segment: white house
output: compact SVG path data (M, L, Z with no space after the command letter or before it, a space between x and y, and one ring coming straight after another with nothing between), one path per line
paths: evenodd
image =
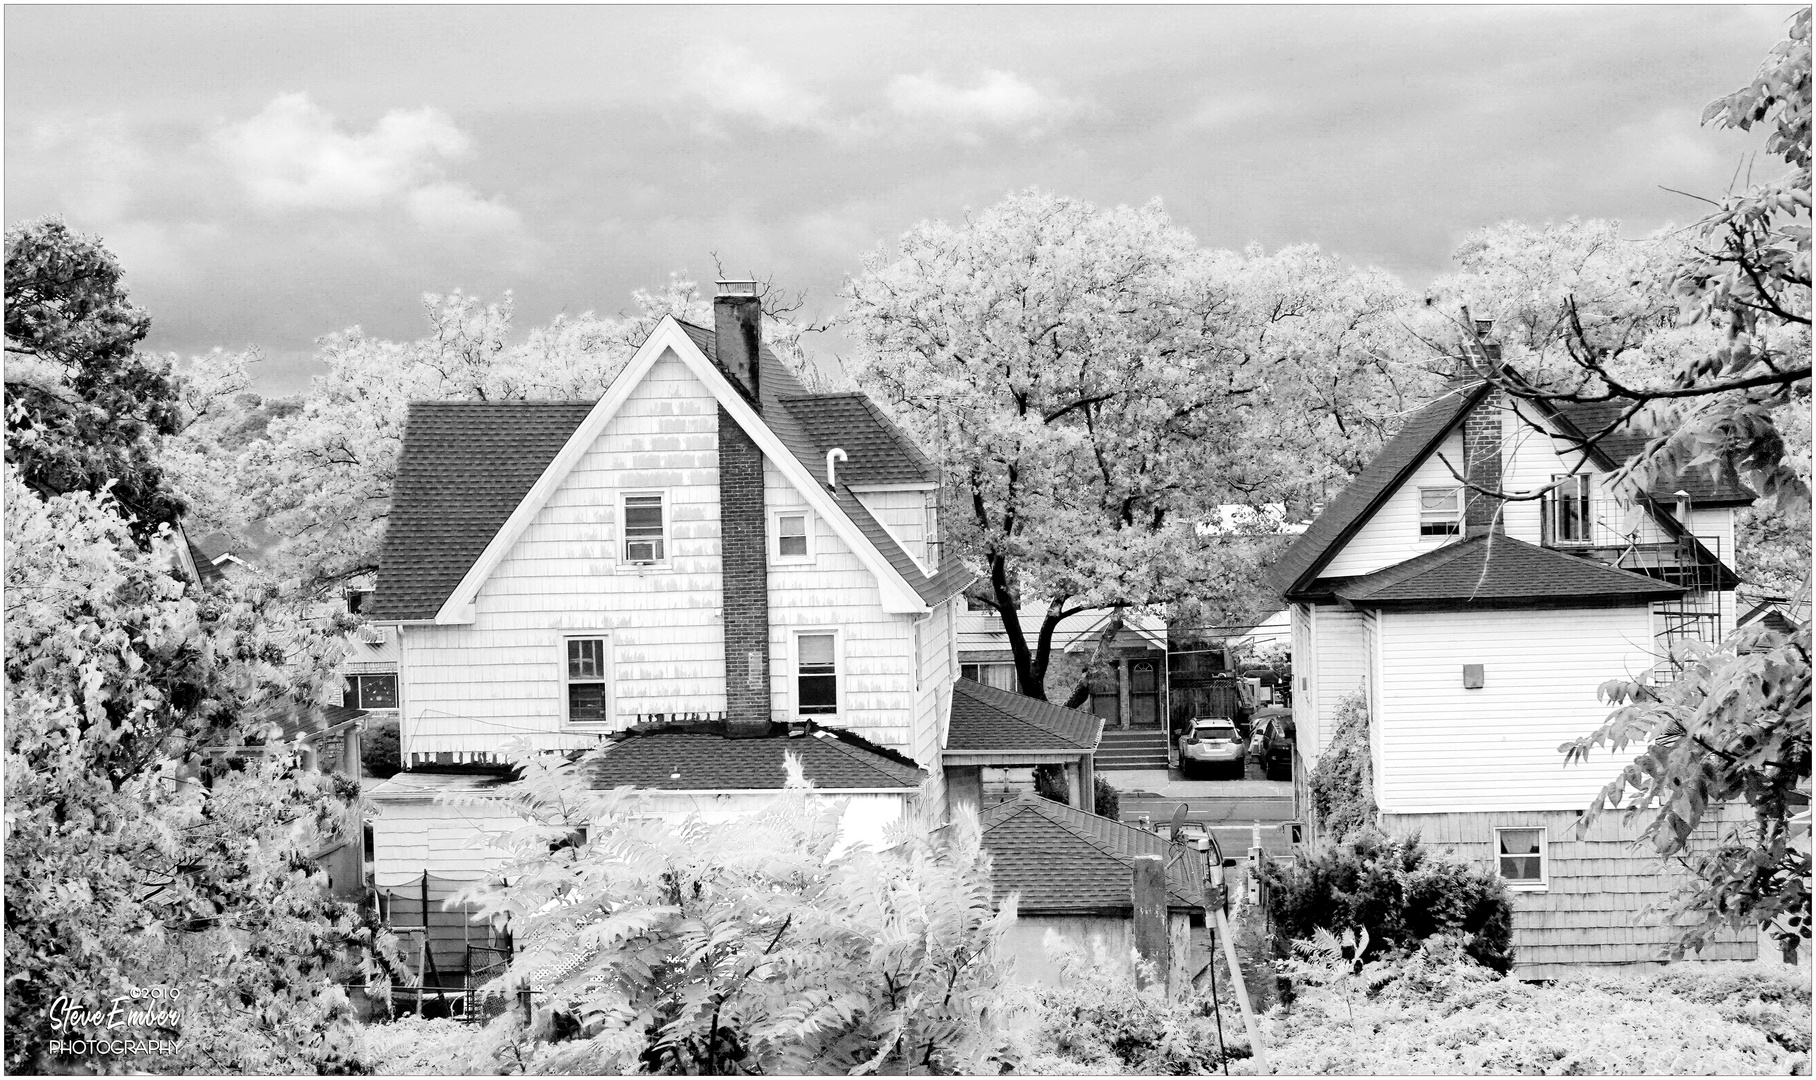
M417 874L471 878L478 869L438 855L437 832L461 829L423 796L436 771L485 771L513 738L542 749L610 748L597 784L658 789L678 810L753 806L783 782L782 752L807 747L806 775L821 788L853 796L851 812L876 825L892 817L927 777L941 798L954 696L957 598L971 579L955 561L940 557L937 470L861 393L810 394L762 342L754 282L723 282L712 331L664 317L598 403L504 402L415 403L409 414L371 618L396 631L401 750L407 773L371 791L379 884ZM1052 736L1003 716L1004 730L1029 732L1037 753L1052 753ZM1087 783L1094 744L1070 748L1078 783Z
M1559 745L1594 730L1610 711L1596 691L1609 678L1669 678L1664 646L1686 636L1718 639L1734 624L1733 514L1752 497L1735 479L1685 476L1647 493L1610 476L1645 438L1624 429L1592 442L1619 413L1603 406L1548 409L1507 399L1471 370L1418 412L1284 554L1272 581L1291 606L1296 735L1307 772L1327 743L1340 702L1361 693L1368 707L1368 744L1379 823L1493 865L1517 892L1516 965L1521 976L1546 979L1566 965L1656 960L1671 930L1644 922L1639 913L1671 888L1655 857L1636 849L1612 815L1582 835L1574 822L1624 762L1606 755L1566 769ZM1499 348L1469 337L1464 344L1474 366L1499 364ZM1751 955L1752 945L1724 942L1703 956ZM1543 497L1495 499L1488 492Z

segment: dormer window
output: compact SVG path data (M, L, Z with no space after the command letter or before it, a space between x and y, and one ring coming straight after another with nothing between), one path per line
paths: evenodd
M1461 528L1461 487L1427 487L1419 489L1420 522L1419 529L1420 537L1438 537L1459 535Z
M623 541L623 561L632 565L654 565L662 563L666 557L666 523L664 495L660 493L625 494L622 501Z

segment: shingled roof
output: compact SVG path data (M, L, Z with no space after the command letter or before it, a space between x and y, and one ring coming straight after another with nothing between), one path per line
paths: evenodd
M1419 465L1441 444L1445 436L1487 395L1488 384L1481 382L1461 388L1453 388L1409 417L1399 431L1317 517L1305 533L1299 536L1270 571L1270 581L1283 596L1294 599Z
M1487 534L1447 545L1365 576L1330 581L1334 594L1359 606L1408 606L1457 603L1580 599L1640 603L1670 599L1684 593L1681 587L1574 555L1536 546L1501 534Z
M787 724L772 724L768 736L728 738L721 723L647 725L631 729L605 744L603 757L596 763L591 781L596 789L630 786L644 789L707 791L782 788L786 778L784 755L792 752L800 759L805 776L819 788L829 790L916 789L926 773L905 756L868 742L851 732L809 725L807 733L790 736Z
M1655 477L1647 493L1669 505L1680 489L1690 495L1693 505L1714 506L1735 506L1751 504L1757 496L1743 484L1729 462L1724 461L1714 467L1700 467L1675 474L1662 474ZM1628 406L1620 401L1592 403L1558 403L1556 409L1572 430L1569 434L1580 439L1594 436L1619 419ZM1602 466L1612 471L1641 454L1652 436L1634 429L1630 421L1599 439L1594 449L1600 453Z
M431 620L596 403L593 402L418 402L410 406L380 561L377 595L370 617L379 620ZM934 479L932 465L860 394L812 395L766 345L758 353L764 422L814 477L823 475L825 451L835 444L848 451L834 499L889 563L928 605L940 603L967 588L972 578L954 558L929 576L864 507L846 484L924 482ZM709 359L716 357L713 331L677 320L682 330Z
M1136 855L1157 855L1171 863L1167 871L1169 910L1201 911L1205 864L1202 854L1139 828L1028 794L1018 800L993 807L981 814L982 843L992 856L993 899L999 907L1011 892L1020 893L1018 911L1025 915L1130 914L1133 909L1133 868Z
M380 620L423 620L432 618L593 407L593 403L541 402L418 402L410 405L380 560L377 596L370 617Z
M1099 746L1104 722L1092 714L1049 703L961 678L953 684L947 751L1093 751Z

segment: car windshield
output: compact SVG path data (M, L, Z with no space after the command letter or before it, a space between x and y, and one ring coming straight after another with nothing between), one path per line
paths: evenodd
M1236 728L1227 724L1201 724L1196 727L1195 735L1202 740L1207 739L1233 739L1237 737Z

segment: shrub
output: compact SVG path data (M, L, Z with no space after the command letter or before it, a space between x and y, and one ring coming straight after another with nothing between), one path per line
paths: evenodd
M1094 778L1094 811L1097 815L1115 820L1120 820L1120 791L1100 776Z
M1309 780L1310 793L1319 829L1332 839L1339 839L1352 832L1371 827L1377 810L1372 795L1372 767L1368 734L1369 718L1365 699L1359 690L1343 699L1336 711L1331 739L1320 755Z
M366 776L377 779L387 779L402 770L400 739L398 727L395 723L370 725L361 735L361 765Z
M1064 766L1055 764L1037 765L1034 770L1034 787L1037 795L1064 805L1069 805L1069 797Z
M1487 870L1435 854L1422 847L1417 838L1392 837L1370 829L1325 846L1303 862L1294 864L1263 862L1269 916L1281 938L1310 939L1320 927L1334 931L1366 929L1370 936L1370 955L1410 952L1434 934L1467 934L1465 950L1472 959L1495 972L1506 973L1512 965L1512 899L1502 879Z

